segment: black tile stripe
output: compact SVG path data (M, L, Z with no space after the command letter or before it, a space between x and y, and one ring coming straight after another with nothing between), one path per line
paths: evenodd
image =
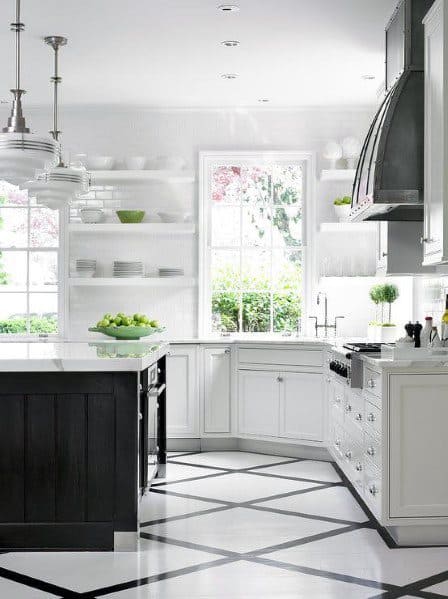
M159 581L182 576L203 570L209 569L235 561L235 559L229 558L222 558L201 564L150 576L136 580L126 582L95 590L81 595L82 599L95 599L95 598L141 586L148 585ZM148 592L148 598L151 596Z
M193 550L205 552L205 553L219 555L225 557L240 558L241 554L237 552L210 546L190 542L146 532L141 532L140 536L145 539L152 540Z
M336 524L344 525L363 524L370 523L366 515L366 520L362 522L353 521L319 515L281 509L255 505L248 505L250 509L268 512L275 513L283 515L290 515L301 518Z
M0 568L0 577L23 585L28 587L54 595L57 597L63 597L67 599L74 599L83 596L79 593L39 579L26 575L1 567ZM7 597L3 598L7 599Z
M385 590L393 590L401 588L390 584L343 574L297 565L261 557L257 557L246 560L268 566L308 575L325 578L342 582Z
M142 528L158 524L164 523L168 523L176 521L195 517L232 509L227 506L221 506L214 508L210 508L194 512L190 512L183 514L161 518L145 522L140 523L140 528Z
M396 599L403 596L408 595L412 596L414 592L418 592L422 591L428 587L444 582L448 580L448 570L439 573L407 584L400 587L400 591L392 591L385 595L383 599ZM426 590L425 593L429 593Z
M180 483L200 481L200 480L213 478L230 475L232 473L229 471L222 472L216 473L200 476L195 476L184 478L169 480L164 482L154 483L150 486L156 488L175 484Z

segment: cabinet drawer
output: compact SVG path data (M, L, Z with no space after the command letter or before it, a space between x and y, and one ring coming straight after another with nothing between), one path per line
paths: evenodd
M323 364L323 350L281 349L268 349L245 347L240 347L238 354L239 364L262 364L292 366L306 366L321 367Z
M370 435L374 436L381 437L382 427L382 411L375 405L369 401L365 401L365 409L364 430Z
M362 445L357 443L357 442L346 434L344 442L344 459L349 469L349 478L352 483L358 490L363 491L364 478L363 471L363 450Z
M332 451L336 454L338 458L342 459L343 455L344 441L344 433L343 429L337 422L333 422L331 426L330 435L330 442Z
M382 379L381 374L375 371L367 366L366 365L364 369L363 380L363 388L378 397L381 397L382 389Z
M364 401L361 395L351 390L346 390L345 401L345 406L344 408L347 421L356 426L361 428L364 420Z
M382 449L380 440L376 437L365 434L364 437L364 457L372 462L376 467L381 469L382 465Z
M375 514L380 518L381 516L382 489L381 472L373 466L365 463L364 482L364 496L367 503Z

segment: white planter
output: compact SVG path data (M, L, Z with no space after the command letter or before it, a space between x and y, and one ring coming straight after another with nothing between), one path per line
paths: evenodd
M368 325L367 336L368 342L374 343L378 343L380 341L381 331L381 327L377 325Z
M398 334L397 328L394 324L394 326L382 327L378 327L378 328L380 332L380 337L379 342L382 343L393 343L397 340Z
M343 222L348 220L351 210L351 205L349 204L345 204L343 205L334 205L334 208L336 216L339 220L339 221Z

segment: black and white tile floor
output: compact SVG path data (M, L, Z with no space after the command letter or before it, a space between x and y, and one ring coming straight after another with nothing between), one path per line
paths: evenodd
M167 478L157 482L142 503L141 550L133 553L34 553L20 552L0 554L0 599L41 599L58 597L91 599L102 597L113 599L389 599L433 598L448 597L448 548L396 549L375 525L330 463L238 452L170 454Z

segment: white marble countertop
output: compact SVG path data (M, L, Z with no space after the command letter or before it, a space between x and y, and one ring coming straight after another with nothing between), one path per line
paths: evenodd
M112 341L77 342L8 342L0 343L0 372L76 372L84 371L111 372L115 371L130 372L143 370L151 365L167 353L169 345L165 342L125 341Z
M170 343L174 345L183 344L211 344L234 345L238 344L257 345L309 345L326 346L335 344L335 339L327 339L312 337L299 337L295 335L287 336L280 334L261 334L244 335L246 334L232 334L228 336L218 335L212 335L204 337L186 338L176 338L170 339Z

